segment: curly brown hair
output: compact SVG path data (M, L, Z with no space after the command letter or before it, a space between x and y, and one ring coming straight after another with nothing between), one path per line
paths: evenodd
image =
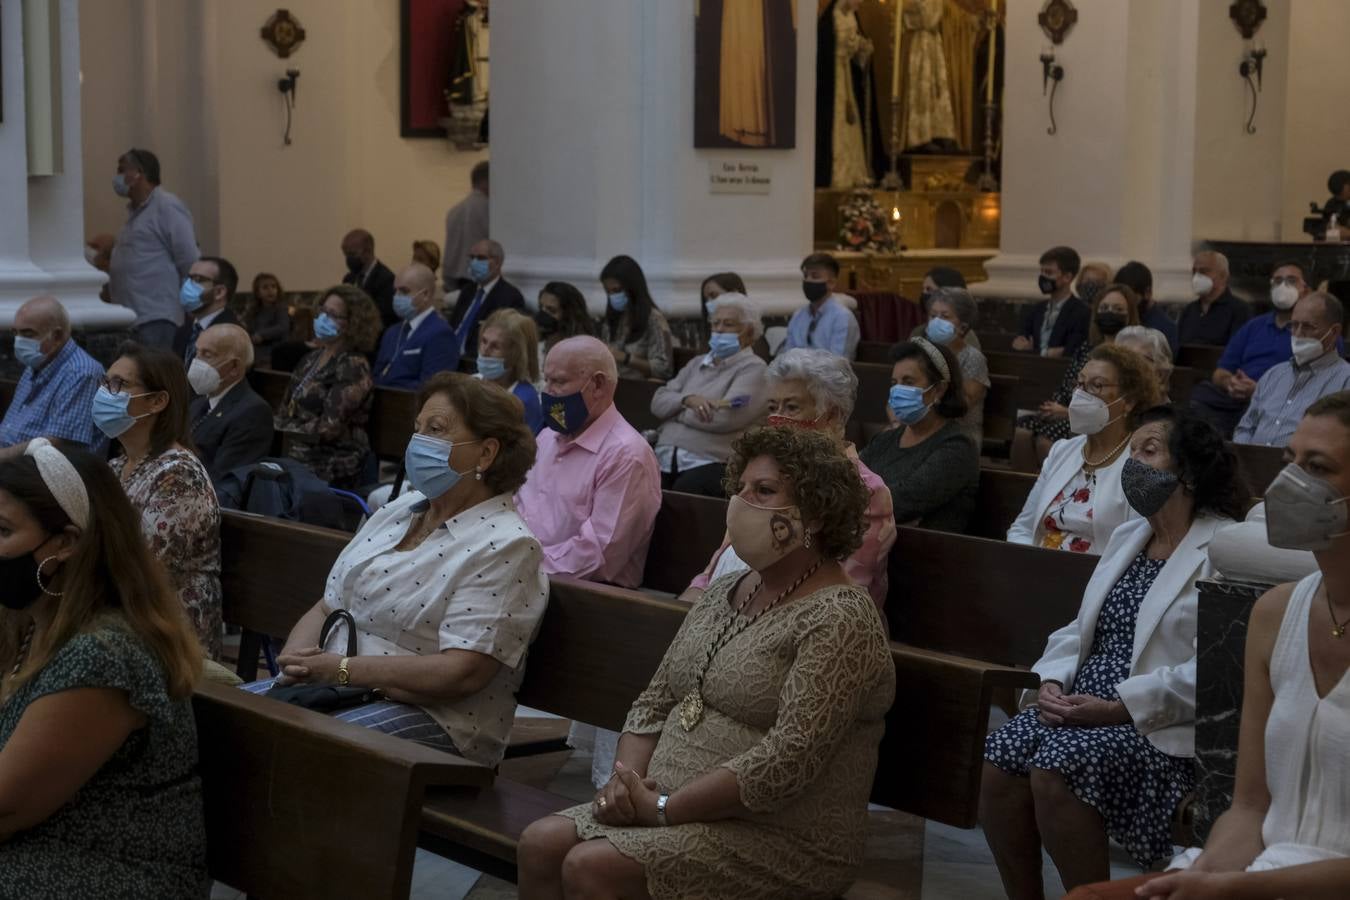
M439 372L424 383L417 395L417 409L421 409L431 397L439 395L447 399L478 439L496 438L500 446L492 464L483 474L484 483L496 493L513 493L523 485L535 460L536 444L533 433L525 423L523 405L515 395L495 384L456 372Z
M366 292L352 285L336 285L324 291L320 296L318 309L329 296L336 296L344 303L348 319L340 337L347 350L366 354L374 349L382 331L382 322L379 311L374 302Z
M1143 413L1162 403L1162 394L1155 370L1150 360L1139 352L1112 344L1101 344L1092 351L1087 359L1109 363L1116 371L1121 397L1133 402L1130 427L1134 429Z
M804 522L821 524L816 536L822 556L834 559L845 559L861 546L866 529L865 515L870 496L859 475L857 466L845 456L836 442L826 434L806 429L762 427L749 430L733 443L725 484L728 495L738 493L743 472L750 461L763 455L773 459L788 483Z

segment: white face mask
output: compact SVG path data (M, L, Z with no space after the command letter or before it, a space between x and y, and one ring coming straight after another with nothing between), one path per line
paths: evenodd
M1280 310L1289 310L1295 305L1299 297L1297 288L1290 284L1280 283L1272 287L1270 294L1273 305Z
M220 388L221 378L217 370L198 356L192 360L187 373L187 378L195 393L201 396L209 396L213 394Z
M1098 434L1111 422L1109 406L1105 401L1081 389L1075 389L1068 411L1070 430L1077 434L1086 435Z
M1214 285L1213 281L1209 276L1199 273L1194 273L1192 277L1192 284L1193 292L1198 296L1206 295L1213 289Z
M1307 365L1324 355L1326 351L1320 338L1292 336L1291 340L1292 354L1295 362L1300 365Z

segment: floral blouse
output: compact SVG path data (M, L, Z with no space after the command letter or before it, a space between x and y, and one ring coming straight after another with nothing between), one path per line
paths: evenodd
M354 352L338 352L321 364L323 353L321 348L305 356L296 367L275 420L276 430L310 436L313 440L292 440L288 442L288 455L307 466L321 479L340 487L354 484L371 449L366 428L372 400L373 382L369 363L365 356Z
M1090 552L1092 548L1093 530L1093 511L1092 494L1095 489L1095 472L1089 473L1080 469L1073 478L1055 497L1046 513L1043 523L1044 531L1040 543L1040 547L1084 553Z
M140 512L143 535L152 552L163 564L208 658L220 659L222 634L222 598L220 548L220 509L208 472L194 453L176 447L158 455L147 457L128 472L126 456L118 456L111 464L133 506Z
M652 368L650 377L667 381L674 375L673 352L673 336L668 323L661 311L652 308L645 332L633 341L625 340L628 334L627 313L620 317L617 334L612 334L608 317L602 319L600 339L612 348L647 360ZM641 379L649 376L631 366L619 365L619 377Z

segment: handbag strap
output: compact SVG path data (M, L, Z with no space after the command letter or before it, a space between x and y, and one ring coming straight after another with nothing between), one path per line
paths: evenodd
M355 622L351 613L343 609L339 609L329 613L322 626L319 639L319 647L326 650L328 639L332 630L340 623L344 623L347 627L347 649L344 655L348 657L353 657L357 655L357 635Z

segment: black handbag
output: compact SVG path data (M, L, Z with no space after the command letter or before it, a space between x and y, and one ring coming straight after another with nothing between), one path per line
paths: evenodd
M298 684L284 686L275 684L266 694L270 698L319 712L330 713L383 699L383 694L377 689L351 686ZM354 619L348 611L339 609L329 614L322 626L318 646L325 648L332 629L339 623L344 623L347 627L348 636L345 657L357 656L357 635Z

